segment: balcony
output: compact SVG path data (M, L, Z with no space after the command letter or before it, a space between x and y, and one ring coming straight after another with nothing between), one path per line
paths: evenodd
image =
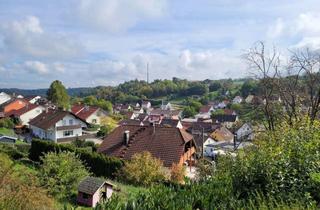
M79 125L72 125L64 126L60 126L56 127L56 130L60 131L63 130L69 130L78 129L82 127L81 124L77 124Z

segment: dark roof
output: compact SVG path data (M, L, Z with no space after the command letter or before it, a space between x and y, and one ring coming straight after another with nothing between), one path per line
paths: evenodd
M39 128L46 130L51 127L53 126L59 121L69 114L74 116L75 118L79 119L85 123L86 123L85 121L81 119L71 112L55 109L57 110L55 110L50 109L46 112L44 112L39 115L30 121L29 124Z
M151 111L150 115L156 115L169 116L173 116L178 115L183 111L179 110L165 110L159 109L155 109Z
M199 113L208 113L212 107L212 105L205 105L201 107Z
M74 105L71 109L72 113L76 115L81 119L84 120L84 121L98 110L99 110L99 107L94 106L80 105Z
M192 122L191 126L186 130L191 133L192 133L196 131L197 132L202 132L202 129L204 129L204 133L210 133L214 131L215 129L219 127L219 125L214 124L207 122L202 122L198 121L200 122Z
M120 125L139 125L137 126L141 125L142 121L133 119L125 119L127 120L123 120L118 123Z
M176 127L177 127L177 126L179 122L179 120L173 119L169 119L165 118L164 120L163 118L160 124L163 126Z
M118 127L114 130L105 138L103 142L98 149L98 152L103 153L107 155L114 156L128 160L135 154L140 152L146 151L150 152L154 157L158 158L163 161L164 166L171 167L173 163L179 163L181 157L184 153L185 148L185 144L188 142L193 141L193 137L185 131L181 129L177 128L170 127L150 126L137 126L123 125ZM124 135L124 131L129 131L129 142L126 146Z
M213 115L213 121L216 121L220 123L227 122L235 122L237 118L237 115L230 115L220 114L216 114L218 115Z
M81 181L78 187L78 191L81 192L91 195L92 195L101 187L106 183L112 186L113 186L112 184L107 182L104 180L100 178L94 177L86 177L85 179Z

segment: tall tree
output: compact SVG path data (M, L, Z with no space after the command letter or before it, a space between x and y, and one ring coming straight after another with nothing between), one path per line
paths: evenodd
M65 109L69 108L70 103L70 99L64 86L61 81L55 80L57 81L52 82L47 92L47 98L53 103L57 105L57 107Z

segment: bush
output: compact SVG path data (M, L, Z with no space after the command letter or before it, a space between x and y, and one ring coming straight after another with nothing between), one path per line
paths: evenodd
M185 173L186 175L186 169L183 165L179 165L174 163L171 168L170 179L173 183L184 183Z
M2 118L4 119L0 119L0 127L8 128L9 129L13 129L15 125L13 121L9 118Z
M40 173L40 178L42 185L46 187L52 195L60 199L70 199L75 193L76 195L78 185L83 178L89 176L89 173L79 158L75 153L67 152L59 152L61 153L50 152L41 158L42 162Z
M0 143L0 152L7 154L9 157L15 160L18 160L27 156L27 154L20 151L15 147L15 145L6 144Z
M158 159L153 157L152 156L149 152L144 152L140 153L134 154L130 161L126 162L124 166L118 173L119 177L123 180L131 184L147 186L151 185L157 182L163 181L165 179L165 175L162 162Z
M49 152L57 152L66 151L75 152L79 157L86 165L93 174L98 177L103 176L111 178L114 178L114 173L123 166L123 161L117 158L104 156L105 155L94 152L90 152L75 148L69 145L56 144L52 142L41 140L35 140L35 138L32 142L30 151L29 158L34 161L40 161L40 158L45 154Z

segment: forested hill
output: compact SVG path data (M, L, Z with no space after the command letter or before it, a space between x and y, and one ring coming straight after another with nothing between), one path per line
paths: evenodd
M0 88L0 92L5 92L9 94L13 94L14 93L17 95L21 95L26 96L35 95L46 96L47 90L48 89L27 89L9 88ZM70 96L78 96L80 97L90 95L93 93L95 88L87 87L79 88L68 88L67 91Z

